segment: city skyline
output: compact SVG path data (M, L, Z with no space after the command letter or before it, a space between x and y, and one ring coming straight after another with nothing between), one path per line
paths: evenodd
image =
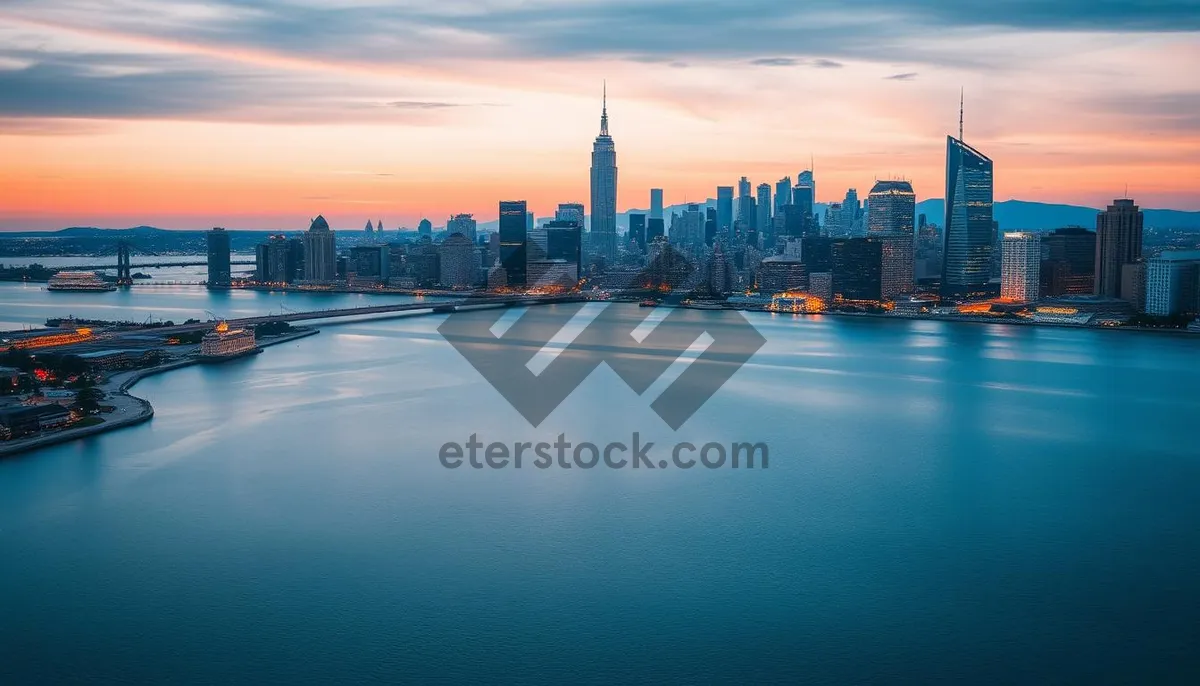
M761 182L793 174L814 157L821 180L816 202L838 201L848 187L869 188L871 179L910 178L920 199L942 195L942 137L956 128L955 99L966 89L967 138L1006 171L996 179L995 198L1102 206L1125 189L1144 206L1199 210L1197 93L1182 89L1171 66L1200 56L1199 25L1184 3L1165 3L1150 10L1064 5L1029 15L982 8L977 16L931 3L889 10L887 23L880 20L881 3L861 2L831 16L828 7L788 8L756 3L679 10L661 2L578 6L549 2L526 9L463 4L455 10L371 7L328 9L301 1L260 5L220 2L197 6L127 0L138 21L68 1L8 3L0 15L0 131L13 166L0 172L0 229L50 229L73 225L260 228L298 227L320 212L336 226L360 226L367 215L390 228L466 212L490 221L497 199L522 197L537 216L548 216L559 202L588 197L586 140L593 139L597 88L606 77L619 115L611 132L623 145L617 209L643 208L649 188L665 188L668 205L703 199L742 176ZM970 60L954 49L969 36ZM683 20L677 31L665 31L665 22Z

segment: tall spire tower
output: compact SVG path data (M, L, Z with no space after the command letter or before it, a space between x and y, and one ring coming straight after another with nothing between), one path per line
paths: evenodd
M608 124L606 82L603 84L600 132L593 144L591 171L591 204L590 208L591 220L591 243L593 251L611 263L617 255L616 214L617 170L614 144L609 132Z
M963 122L964 100L964 89L960 89L960 109L959 132L958 140L961 142L963 141Z

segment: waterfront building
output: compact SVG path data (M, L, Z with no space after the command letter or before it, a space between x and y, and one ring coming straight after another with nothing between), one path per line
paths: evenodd
M582 227L573 220L553 220L543 225L546 233L546 259L564 261L572 266L577 280L583 271L582 254Z
M1164 316L1186 314L1200 314L1200 250L1167 250L1145 262L1145 313L1153 315Z
M256 349L255 333L253 329L231 329L226 322L221 321L213 331L207 333L202 337L200 347L200 356L206 358L228 358L246 354Z
M472 214L457 214L451 216L447 221L446 230L448 235L461 234L469 240L473 245L477 240L477 223Z
M207 232L207 284L209 288L228 288L231 284L230 234L223 228L217 227Z
M644 252L646 248L646 214L642 213L628 213L628 219L629 223L628 230L628 239L636 244L639 250Z
M399 243L392 243L387 245L388 251L388 273L389 283L399 283L401 280L409 277L408 268L408 245Z
M869 194L869 212L867 220L868 234L879 233L905 233L912 237L914 233L915 195L911 183L907 181L888 180L876 182Z
M433 244L429 237L422 237L419 241L409 247L407 257L407 268L408 276L418 287L433 287L440 281L440 253L437 245Z
M600 255L610 262L615 260L617 252L616 218L617 174L616 158L614 142L609 133L605 89L600 128L600 132L593 144L591 174L591 250Z
M797 257L785 255L773 255L762 259L757 273L758 287L759 291L765 293L777 293L796 290L801 291L808 289L809 285L808 273L802 260Z
M439 262L439 284L445 288L460 290L473 288L476 284L479 268L474 243L461 233L455 232L444 240L438 248Z
M1120 289L1121 297L1116 299L1129 304L1137 313L1145 310L1145 291L1147 266L1145 261L1140 260L1137 262L1124 264L1121 268L1121 284Z
M303 235L304 259L304 281L326 283L336 280L338 271L335 234L330 228L324 217L320 215L311 222L309 230Z
M1057 297L1065 295L1080 295L1093 294L1095 287L1095 266L1096 232L1080 227L1064 227L1042 236L1043 256L1041 267L1041 295L1045 297Z
M944 238L941 290L944 297L959 298L985 291L991 275L993 220L993 161L963 141L961 127L959 137L947 136Z
M834 239L831 247L833 267L832 272L832 289L834 299L855 302L878 302L882 300L882 242L866 238Z
M528 237L526 221L527 214L526 201L500 201L499 206L499 220L500 262L506 273L508 287L523 288L526 284L526 265L528 257Z
M563 259L541 259L528 262L528 289L545 289L549 288L570 290L577 285L579 278L576 264Z
M389 261L389 252L387 246L370 245L368 246L355 246L350 249L349 260L347 268L348 274L362 280L380 280L386 276L385 266Z
M663 189L659 188L652 188L650 191L650 208L649 219L663 219Z
M733 223L733 206L734 188L731 186L717 186L716 206L717 216L717 228L719 233L731 231Z
M880 232L869 235L869 239L881 243L881 297L886 300L913 291L914 281L914 250L913 237L911 232Z
M809 282L808 291L814 296L821 299L823 303L830 303L833 299L833 276L832 272L824 271L826 272L815 272L808 275Z
M1141 259L1143 238L1143 214L1132 199L1117 199L1097 216L1096 224L1095 281L1094 294L1129 300L1133 295L1122 288L1122 270L1124 265L1136 263Z
M1001 298L1015 302L1032 303L1039 298L1040 289L1041 242L1038 234L1030 232L1008 232L1003 235L1002 246Z

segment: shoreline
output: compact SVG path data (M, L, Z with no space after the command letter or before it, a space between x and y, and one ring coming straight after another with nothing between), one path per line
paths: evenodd
M144 423L154 417L154 409L149 401L130 394L129 389L145 378L203 363L200 359L190 358L175 361L153 367L119 372L110 376L100 387L106 394L105 401L116 409L102 423L68 429L0 443L0 459L14 457L43 448L61 444ZM258 345L261 349L318 334L320 329L309 328L267 339Z

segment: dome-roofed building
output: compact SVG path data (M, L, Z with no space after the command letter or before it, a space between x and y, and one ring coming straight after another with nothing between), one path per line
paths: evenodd
M319 215L311 221L310 227L309 231L327 231L331 229L327 221L322 215Z
M337 260L335 234L331 231L328 223L323 216L318 215L311 223L309 231L304 234L303 243L305 256L304 263L304 280L312 282L333 282L337 277Z

